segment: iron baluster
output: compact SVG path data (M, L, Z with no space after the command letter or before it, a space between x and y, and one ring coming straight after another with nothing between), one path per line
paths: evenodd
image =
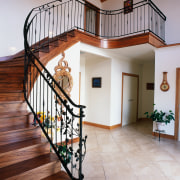
M66 30L66 20L65 22L66 13L65 15L66 9L66 2L64 5L64 33Z
M40 10L40 18L39 27L40 25L39 30L40 28L39 33L39 48L40 46L41 34L41 22L42 24L41 19L42 17L41 16L42 14Z
M56 23L56 37L58 34L58 26L59 18L58 20L59 16L59 6L57 6L57 11L56 9L57 13L57 17L55 18L57 18Z
M51 38L55 37L54 36L54 23L55 25L54 20L55 22L54 18L55 14L54 16L54 5L53 8L53 15L52 28L52 37Z
M48 14L49 14L48 21L48 44L49 46L50 34L49 36L50 32L50 25L51 15L50 8Z

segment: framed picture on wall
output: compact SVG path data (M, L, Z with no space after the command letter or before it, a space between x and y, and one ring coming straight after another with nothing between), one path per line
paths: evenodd
M146 83L146 90L154 90L154 83Z
M133 11L133 0L127 0L125 1L124 2L124 14L125 14L129 13Z
M101 77L93 77L92 80L92 88L101 88Z

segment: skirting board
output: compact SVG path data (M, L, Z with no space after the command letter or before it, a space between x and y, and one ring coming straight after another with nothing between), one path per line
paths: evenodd
M173 139L174 141L175 137L176 136L164 134L160 134L160 137L169 139ZM159 137L159 133L155 132L152 132L152 135L158 137Z
M151 120L152 122L152 119L148 118L138 118L138 121Z
M70 142L75 143L79 142L79 137L75 138L71 139L73 140L69 139L69 142L66 144L68 145L72 143ZM63 141L62 144L65 144L67 142ZM61 145L60 141L59 143L56 144Z
M92 126L101 128L106 129L107 129L111 130L122 126L122 124L112 125L114 126L108 126L94 123L85 121L84 120L83 124Z

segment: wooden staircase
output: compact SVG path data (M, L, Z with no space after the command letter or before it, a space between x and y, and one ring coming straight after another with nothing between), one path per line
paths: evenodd
M50 147L48 142L41 141L41 131L39 127L35 127L32 125L33 117L27 110L27 105L24 99L23 90L24 68L24 59L23 53L17 57L13 57L12 59L0 62L0 180L6 179L19 180L27 179L25 180L53 179L66 180L70 180L67 174L63 171L61 171L61 165L59 160L56 155L50 152ZM39 49L36 54L42 63L46 65L48 61L78 41L72 39L76 37L71 33L67 33L57 39L49 45L44 49Z

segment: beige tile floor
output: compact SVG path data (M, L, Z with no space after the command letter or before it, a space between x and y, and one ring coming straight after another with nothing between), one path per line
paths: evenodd
M180 143L173 140L163 139L163 137L159 143L158 138L152 137L152 122L148 121L140 121L140 122L133 124L127 126L122 128L118 128L113 130L108 130L85 125L83 128L83 133L88 135L87 144L87 153L85 159L83 163L83 172L85 176L85 180L180 180Z

